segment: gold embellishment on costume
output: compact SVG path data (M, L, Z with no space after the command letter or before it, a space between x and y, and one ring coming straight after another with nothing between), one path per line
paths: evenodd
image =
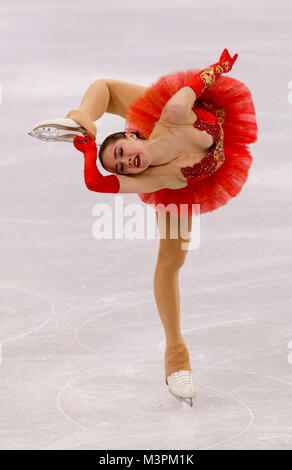
M222 124L224 123L224 119L226 115L224 108L222 107L223 108L218 108L215 113L215 114L217 118L219 123Z
M215 115L217 118L219 123L223 124L224 123L224 119L226 115L226 113L223 107L219 108L216 109L214 105L211 104L201 100L201 102L203 105L205 107L215 114Z
M213 83L215 82L215 73L212 67L208 67L200 74L200 78L201 78L204 84L204 87L202 91L203 93L205 89Z
M225 71L229 71L229 61L226 61L222 63L222 64L225 69Z
M218 64L216 68L216 73L219 75L221 75L224 71L222 67Z
M211 104L205 101L201 100L202 105L208 109L212 112L214 112L214 105ZM200 99L200 98L196 101L198 102Z
M214 157L217 163L216 166L215 171L222 165L225 160L224 150L223 146L224 138L224 134L221 123L219 123L219 125L221 129L221 136L219 141L216 146L214 150Z

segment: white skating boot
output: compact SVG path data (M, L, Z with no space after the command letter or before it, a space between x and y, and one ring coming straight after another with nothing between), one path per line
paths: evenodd
M174 373L167 377L167 381L169 386L169 392L176 398L181 401L185 401L191 408L193 405L192 398L196 396L195 386L193 378L192 371L190 370L181 370Z
M28 132L28 134L41 140L46 141L59 141L68 142L72 143L76 136L83 136L89 133L85 129L73 120L68 118L57 118L55 119L47 120L36 124L31 132Z

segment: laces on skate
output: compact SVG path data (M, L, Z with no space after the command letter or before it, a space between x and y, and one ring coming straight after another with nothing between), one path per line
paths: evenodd
M192 375L191 377L192 372L190 371L181 370L172 374L175 378L179 382L186 385L190 385L192 382Z

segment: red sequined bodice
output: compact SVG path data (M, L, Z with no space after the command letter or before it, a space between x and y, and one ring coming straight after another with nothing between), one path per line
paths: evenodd
M194 127L202 131L205 131L213 137L214 143L210 148L208 153L200 162L195 164L191 167L187 167L181 168L181 172L188 180L188 185L204 179L212 175L223 163L225 159L223 146L224 134L222 127L222 122L223 124L225 114L223 108L217 109L212 105L198 99L193 108L198 120L194 123Z

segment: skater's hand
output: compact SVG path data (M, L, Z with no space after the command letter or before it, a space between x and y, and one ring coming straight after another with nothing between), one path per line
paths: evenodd
M84 155L88 155L92 156L97 157L97 147L95 141L90 134L85 135L87 136L76 136L73 141L74 146L77 150L81 151Z
M225 48L222 53L219 60L219 65L223 68L225 72L229 72L232 68L234 63L236 60L238 56L238 53L236 53L232 58L230 55L227 49Z
M90 114L88 110L82 109L77 109L69 112L66 116L66 118L69 118L73 120L79 124L95 139L96 139L97 129L92 119Z

